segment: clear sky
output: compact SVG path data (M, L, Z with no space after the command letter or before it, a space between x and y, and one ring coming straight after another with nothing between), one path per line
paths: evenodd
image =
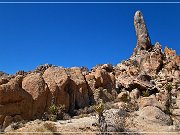
M32 70L38 66L38 65L48 63L60 66L68 67L77 66L86 66L90 69L94 66L98 64L110 63L115 65L125 59L128 59L131 55L136 45L136 38L133 19L136 10L142 10L151 38L153 45L157 41L162 44L163 48L167 45L176 50L179 55L180 53L180 4L0 4L0 70L13 74L19 70L23 70L27 71Z

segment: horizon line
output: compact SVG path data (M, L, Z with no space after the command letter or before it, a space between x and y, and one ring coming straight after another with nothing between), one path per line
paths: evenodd
M18 1L16 2L0 2L0 4L180 4L180 2L149 2L151 1L147 2L29 2L31 1L23 2Z

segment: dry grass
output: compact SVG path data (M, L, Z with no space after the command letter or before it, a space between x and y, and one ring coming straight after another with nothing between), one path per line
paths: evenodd
M43 134L48 135L52 135L56 134L53 132L57 132L57 129L54 123L44 122L46 123L40 123L42 124L35 123L28 125L26 125L26 126L22 128L17 130L13 130L6 133L4 134L7 135L23 135L25 134L30 135L28 134L33 135L37 135L35 134L40 135L45 135Z

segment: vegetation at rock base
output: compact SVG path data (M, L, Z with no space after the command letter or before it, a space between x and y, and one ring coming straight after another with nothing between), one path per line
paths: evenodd
M50 106L49 109L50 114L49 115L49 120L54 121L66 119L69 119L69 115L65 113L65 105L60 104L59 106L58 104L58 106L54 104Z
M142 91L142 96L145 97L149 97L150 95L149 90L144 90L146 91Z

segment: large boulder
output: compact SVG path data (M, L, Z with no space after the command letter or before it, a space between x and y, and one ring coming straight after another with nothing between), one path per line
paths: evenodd
M152 95L148 97L141 97L139 104L139 108L141 109L148 106L153 106L158 108L164 111L165 110L165 106L164 106L159 102L157 100L155 97L155 96Z
M156 43L155 46L154 46L152 51L148 53L146 53L141 56L140 67L141 70L146 72L147 73L153 74L157 74L158 71L162 68L163 60L162 48L160 44L158 43Z
M51 92L50 99L53 104L59 105L62 104L60 105L65 105L67 111L68 109L69 111L70 105L70 99L71 95L69 94L72 93L68 91L67 92L65 88L68 84L70 80L70 79L64 68L60 67L50 67L44 72L43 77L44 79L47 84L50 91Z
M103 87L105 89L106 89L110 90L115 89L115 78L112 65L108 64L104 64L102 65L98 65L91 70L93 71L89 74L88 78L90 79L90 81L94 79L95 81L94 88L95 86L94 90L96 88ZM87 80L88 84L92 85L91 84L91 82L89 82L89 80Z
M44 113L46 108L47 110L48 101L49 103L48 98L48 94L49 96L50 92L41 74L39 73L32 73L28 75L23 79L22 84L22 88L25 90L32 96L33 100L33 105L32 110L33 112L33 116L40 117L43 113L43 111Z
M22 76L16 76L16 77L11 79L8 83L0 85L0 106L1 124L3 120L1 120L7 116L10 116L15 117L13 116L19 115L24 119L31 119L32 117L32 96L21 87L22 85Z
M74 92L75 96L75 106L78 108L82 108L89 105L90 101L90 91L85 79L84 74L83 76L81 68L77 67L72 67L74 68L70 68L66 69L67 74L70 76L71 84L71 88Z
M86 81L84 75L83 76L82 72L84 73L85 71L80 68L76 67L70 68L54 67L50 67L44 72L43 77L49 88L51 92L51 98L52 102L54 101L56 105L63 104L66 106L67 111L73 111L74 108L82 108L89 105L90 101L90 96L93 94L90 94L89 88Z
M128 114L125 110L119 109L112 109L104 111L104 121L102 121L101 126L101 130L104 132L123 132L125 127L125 120L128 115Z
M172 121L169 115L167 115L162 111L158 108L153 106L148 106L146 107L145 107L138 112L139 116L147 120L158 123L164 125L171 125L172 123Z
M176 56L176 51L171 49L166 46L164 50L164 53L166 57L166 59L171 59Z

